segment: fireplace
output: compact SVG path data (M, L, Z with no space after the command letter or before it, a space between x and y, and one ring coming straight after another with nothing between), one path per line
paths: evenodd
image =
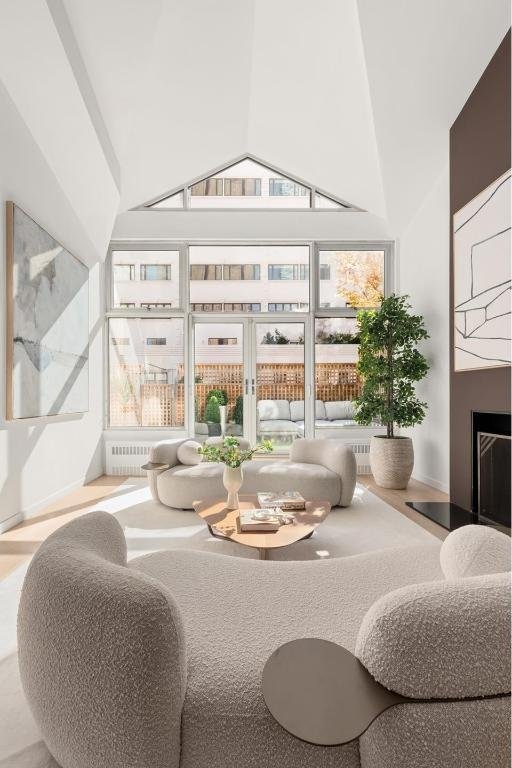
M511 524L511 417L509 413L484 412L472 412L472 509L480 523L493 525L509 532Z

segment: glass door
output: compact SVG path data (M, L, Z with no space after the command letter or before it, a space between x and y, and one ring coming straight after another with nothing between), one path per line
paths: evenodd
M246 431L248 404L245 396L248 392L248 359L245 353L247 332L246 321L194 320L192 328L193 350L193 383L191 388L193 392L194 434L196 440L203 442L210 436L232 435L243 436Z
M254 438L258 441L269 439L273 441L275 451L283 453L288 451L294 440L305 436L309 407L305 407L305 321L251 321L253 329L252 335L251 409Z

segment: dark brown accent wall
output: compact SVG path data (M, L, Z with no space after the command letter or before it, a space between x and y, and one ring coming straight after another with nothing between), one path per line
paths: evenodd
M509 30L450 130L450 227L453 214L511 167L511 122L510 118L511 102L511 38ZM510 411L510 367L454 373L453 359L453 256L451 240L450 259L450 448L450 492L452 501L465 509L471 509L471 411Z

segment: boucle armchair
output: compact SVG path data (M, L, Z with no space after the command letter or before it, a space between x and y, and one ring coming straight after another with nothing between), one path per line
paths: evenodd
M195 551L161 551L126 562L126 546L121 527L111 515L95 511L67 524L47 539L33 557L22 591L18 626L20 670L25 693L49 749L62 768L306 768L502 768L509 766L510 573L496 572L472 576L465 556L465 577L442 576L439 542L324 561L296 562L266 562ZM355 651L373 676L389 688L424 701L396 705L379 716L359 739L337 747L318 747L298 740L282 729L267 711L261 692L261 674L266 660L280 644L304 636L325 638ZM493 569L504 571L511 567L503 544L493 539L475 545L494 553ZM444 562L450 560L450 535L442 550ZM465 548L473 548L471 526L467 527Z
M347 506L351 504L356 482L356 461L352 450L342 440L330 439L297 439L291 446L289 460L259 460L244 462L241 493L254 494L260 491L280 491L292 489L300 492L307 498L321 498L330 502L332 506ZM211 497L223 497L225 493L222 478L224 468L222 464L202 462L188 465L180 463L178 456L179 449L187 439L160 441L150 449L149 466L157 466L148 470L149 485L154 499L170 507L190 509L195 501Z

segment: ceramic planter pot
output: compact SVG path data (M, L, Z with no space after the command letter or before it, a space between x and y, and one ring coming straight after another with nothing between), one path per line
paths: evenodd
M370 466L375 481L380 487L392 489L405 489L410 479L414 463L414 456L412 440L408 437L397 437L389 438L382 436L372 436L370 446Z
M233 468L226 465L223 474L223 483L228 495L226 505L227 509L238 509L239 505L238 492L242 485L243 479L242 466Z

